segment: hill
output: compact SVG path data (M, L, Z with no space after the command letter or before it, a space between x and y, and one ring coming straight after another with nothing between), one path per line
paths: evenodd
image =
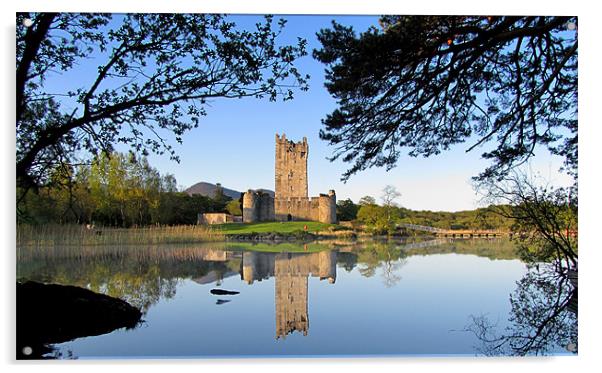
M218 185L206 182L199 182L186 189L184 192L190 195L197 194L209 197L214 197ZM222 186L223 191L225 195L233 199L239 199L241 192L236 190L230 189ZM257 189L272 195L270 196L274 196L274 192L270 190L264 189Z

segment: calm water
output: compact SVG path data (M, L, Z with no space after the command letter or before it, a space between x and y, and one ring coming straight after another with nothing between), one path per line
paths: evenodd
M142 309L144 322L134 330L118 330L106 335L82 338L56 345L56 356L64 358L244 356L255 355L478 355L483 353L484 342L473 331L474 317L484 317L493 322L498 333L512 327L510 296L517 288L517 282L527 274L526 265L514 257L512 243L502 240L467 240L463 241L434 241L417 244L398 243L394 244L370 243L347 245L261 245L220 243L207 245L142 248L91 248L19 249L18 254L18 278L80 286L121 298ZM566 353L565 338L547 348L548 355ZM238 295L212 295L212 288L239 291Z

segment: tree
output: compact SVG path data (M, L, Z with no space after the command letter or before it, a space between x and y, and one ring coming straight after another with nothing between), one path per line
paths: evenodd
M402 195L399 193L395 187L391 185L388 185L383 188L383 193L381 197L386 214L389 226L392 223L391 218L391 214L392 208L397 206L395 200Z
M226 206L231 199L231 198L225 195L223 188L220 183L216 183L216 188L214 192L213 200L224 209L226 209Z
M365 225L368 231L376 235L385 234L390 235L396 232L396 223L399 218L398 213L398 209L393 209L389 212L385 207L374 204L367 204L365 205L361 205L357 214L357 220Z
M370 196L365 196L361 198L358 203L360 206L369 205L376 205L376 201L374 197Z
M513 172L500 181L489 183L481 186L485 191L485 197L488 201L507 204L495 207L499 215L511 219L515 222L512 229L519 237L519 253L522 259L529 263L557 261L563 273L569 268L576 268L578 263L578 239L576 234L578 225L578 200L575 188L552 188L548 186L539 186L537 181L517 172Z
M326 65L326 86L330 94L337 99L338 107L324 119L320 137L335 147L332 160L339 158L354 165L341 177L346 180L355 173L373 166L393 169L403 149L407 149L410 156L431 156L474 137L476 141L467 151L490 142L497 142L492 150L481 154L484 158L492 160L492 165L479 175L479 180L502 177L512 168L533 156L536 146L540 145L565 158L566 170L577 176L577 17L489 17L467 16L385 16L380 19L382 30L373 27L356 37L353 29L333 22L332 29L323 29L317 34L323 48L313 51L313 57Z
M303 76L293 64L296 59L306 54L306 41L299 38L295 45L278 45L277 40L285 25L285 20L280 20L274 30L272 16L265 16L265 22L257 22L255 30L241 30L224 16L212 14L127 14L114 17L106 14L56 13L18 13L17 18L16 49L16 125L17 141L16 172L19 185L28 188L42 183L56 164L69 163L76 154L111 152L117 143L129 144L136 153L168 153L172 159L179 160L167 138L172 133L178 143L185 132L198 126L209 100L220 98L262 97L292 99L295 87L306 91L308 76ZM59 93L47 86L48 80L59 76L72 88ZM83 62L98 65L90 76L69 75Z
M345 200L341 200L337 202L336 212L338 221L351 221L356 219L359 208L359 206L353 203L353 202L350 198Z
M242 211L240 202L237 198L237 200L233 200L229 201L226 205L226 210L227 210L229 214L237 216L242 216Z

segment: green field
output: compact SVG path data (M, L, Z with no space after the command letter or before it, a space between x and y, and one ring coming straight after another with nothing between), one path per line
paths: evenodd
M228 245L229 250L255 251L260 252L270 252L274 253L287 252L303 252L308 253L317 252L330 249L331 248L327 245L316 243L298 244L300 243L280 243L276 244L258 243L237 243L232 245Z
M307 232L314 233L321 231L325 231L337 225L310 221L297 221L293 222L271 222L249 223L230 223L211 226L218 232L227 235L238 234L261 233L289 233L297 231L303 231L305 226L307 226Z

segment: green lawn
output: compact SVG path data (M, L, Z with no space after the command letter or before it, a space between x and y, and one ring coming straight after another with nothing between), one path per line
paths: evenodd
M280 243L276 244L256 243L237 243L228 246L229 249L248 251L269 252L275 253L286 252L317 252L330 249L327 245L316 243L301 244L297 243Z
M290 233L296 231L303 231L305 226L307 225L307 231L311 233L327 230L328 228L337 225L310 221L295 221L293 222L271 222L249 223L231 223L216 225L213 226L216 230L226 235L237 234L260 233Z

